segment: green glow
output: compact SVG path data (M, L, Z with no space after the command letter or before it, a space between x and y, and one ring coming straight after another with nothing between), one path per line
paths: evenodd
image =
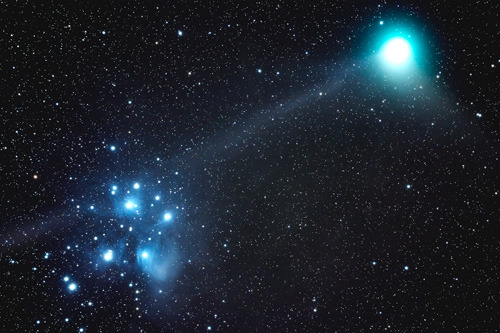
M418 73L419 67L417 61L420 52L417 52L419 42L410 37L410 34L399 31L398 33L388 34L382 40L376 54L378 62L387 79L396 80L407 79L409 76Z
M409 61L412 54L412 49L410 43L405 38L401 37L394 37L389 40L383 45L382 52L384 59L392 66L400 66L405 64Z

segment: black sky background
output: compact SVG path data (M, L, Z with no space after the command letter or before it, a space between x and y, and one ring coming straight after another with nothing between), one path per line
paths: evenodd
M456 2L412 3L397 6L373 1L240 3L232 2L138 3L26 2L1 2L0 71L2 221L0 225L0 306L3 331L149 331L306 331L495 331L498 327L498 151L500 39L498 3L488 2L461 4ZM87 262L96 256L91 240L112 216L75 213L71 198L87 204L101 201L111 179L155 180L175 171L181 175L167 184L183 188L184 216L174 231L182 251L178 274L161 287L168 292L161 298L150 290L159 287L144 274L132 273L145 290L140 302L119 275L120 270L94 271ZM381 30L411 26L423 49L419 61L423 77L395 84L375 69L369 60ZM65 271L81 278L82 290L70 297L60 283ZM83 250L69 253L64 250L67 244L80 243ZM119 147L117 154L109 154L110 144ZM45 252L51 252L51 260L42 260ZM95 306L80 306L91 299Z

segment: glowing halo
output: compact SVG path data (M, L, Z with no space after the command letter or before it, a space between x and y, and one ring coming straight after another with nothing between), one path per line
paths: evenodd
M400 66L408 62L411 56L412 50L410 43L405 38L401 37L394 37L389 40L385 43L383 47L382 52L384 58L390 65L395 66Z

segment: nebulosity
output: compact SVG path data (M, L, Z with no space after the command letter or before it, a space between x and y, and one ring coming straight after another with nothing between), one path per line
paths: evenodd
M168 280L175 277L184 263L183 254L179 247L182 243L179 239L180 226L183 222L185 200L181 200L178 189L170 187L168 179L145 182L137 181L123 181L117 180L101 185L107 190L97 195L92 195L93 200L91 205L83 200L72 200L73 209L85 222L88 227L84 230L88 235L89 239L84 243L85 251L84 255L87 259L86 268L80 267L83 270L90 268L100 271L104 274L115 275L110 270L123 276L142 276L143 284L153 286L163 283L164 290L168 290ZM70 292L78 292L77 284L73 282L67 286ZM70 280L66 277L62 281L68 284ZM76 281L79 277L75 275L71 279ZM92 188L87 188L86 191L97 191ZM67 242L71 243L71 237L67 237ZM178 177L172 173L172 177Z

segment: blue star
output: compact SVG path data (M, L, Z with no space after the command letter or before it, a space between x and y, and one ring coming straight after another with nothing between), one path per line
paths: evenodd
M134 209L132 208L137 207L137 203L136 205L135 202L131 201L127 201L125 204L125 208L129 210Z
M168 212L164 214L164 220L166 221L170 221L172 218L173 217L171 213Z
M113 258L113 252L112 250L108 250L104 255L104 257L103 255L105 261L111 261Z

